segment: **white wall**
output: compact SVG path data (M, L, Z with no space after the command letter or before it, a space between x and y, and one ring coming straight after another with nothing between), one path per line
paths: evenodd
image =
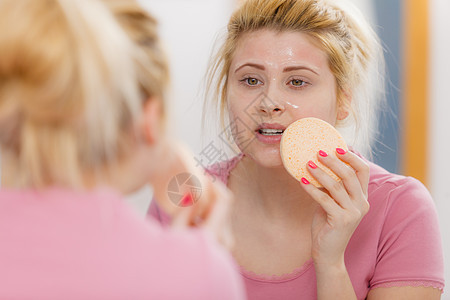
M371 24L375 24L375 14L373 2L372 1L374 0L350 0L354 5L360 9L362 13L367 19ZM338 1L340 0L336 0Z
M429 133L429 155L428 159L429 163L430 188L438 210L439 215L444 246L445 274L447 289L450 284L450 176L448 173L450 167L450 85L448 81L450 78L450 35L448 31L450 27L450 1L446 0L430 0L431 7L430 12L431 29L430 66L429 90L430 92L430 113L429 118L430 122ZM441 299L450 299L450 292L446 291Z

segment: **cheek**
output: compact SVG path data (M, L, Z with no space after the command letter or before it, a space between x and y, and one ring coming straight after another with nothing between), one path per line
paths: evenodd
M295 120L307 117L313 117L321 119L333 125L336 123L337 115L337 105L336 96L334 93L327 91L319 93L316 93L307 97L294 102L286 107Z
M230 121L231 121L237 118L245 119L247 109L248 109L249 104L245 96L238 93L234 88L230 87L228 89L228 94L226 100L227 105L226 106L229 113Z

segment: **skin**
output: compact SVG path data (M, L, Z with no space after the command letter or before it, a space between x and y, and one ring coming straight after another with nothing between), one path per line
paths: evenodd
M122 193L127 194L148 183L153 187L153 192L158 202L158 205L173 217L172 228L201 227L226 248L231 248L234 242L231 232L229 217L233 199L231 193L219 182L214 182L205 176L194 164L190 151L184 146L173 140L166 139L161 124L162 115L159 99L150 99L144 104L142 119L136 124L142 140L136 142L132 155L117 164L117 172L113 172L116 177L109 178L107 184L118 188ZM174 205L168 197L167 186L174 176L181 173L189 173L195 175L203 188L201 196L193 206L181 208Z
M245 35L240 40L230 70L228 88L228 109L231 115L231 122L238 118L249 127L245 132L248 136L245 140L253 137L254 131L260 123L279 123L285 126L300 118L315 116L334 125L338 117L338 108L336 104L336 86L334 77L328 67L326 55L315 47L308 36L300 33L279 34L268 31L259 31L254 33ZM282 166L278 144L272 145L266 145L259 143L251 143L246 153L261 165L270 168L278 168ZM262 40L273 42L273 38L277 40L277 45L263 45ZM339 118L343 120L347 116L347 111L339 111ZM303 37L292 41L288 40L293 35ZM236 122L238 132L244 131L244 127L239 128L240 122ZM260 101L261 95L265 95L267 100ZM289 70L296 67L304 69L294 70Z
M318 299L357 299L344 262L344 252L355 229L369 209L367 194L369 178L369 167L363 160L351 152L323 157L318 155L319 160L341 177L342 182L338 183L318 168L309 168L310 172L325 188L319 189L310 184L299 183L289 175L282 165L278 143L268 144L254 138L255 132L262 123L278 124L284 127L301 118L314 117L324 120L333 125L348 115L348 111L337 105L335 78L329 69L327 57L315 44L313 39L304 33L261 30L244 34L240 39L232 61L227 84L227 102L231 123L235 125L235 140L245 155L230 174L228 185L237 199L246 199L236 202L232 215L232 227L236 242L233 254L241 266L258 274L279 275L289 273L308 262L313 262L316 270ZM367 299L400 299L399 295L412 299L438 299L439 291L434 289L402 287L398 288L380 288L370 291ZM411 293L412 288L415 292L414 297Z

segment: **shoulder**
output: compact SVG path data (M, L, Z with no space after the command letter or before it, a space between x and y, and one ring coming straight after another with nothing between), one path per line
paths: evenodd
M391 173L374 164L370 163L371 173L368 200L370 204L370 209L367 215L367 225L373 227L375 223L379 225L381 237L391 237L392 233L404 234L410 237L413 234L427 234L429 238L433 240L432 244L438 245L440 233L436 207L432 197L426 187L418 180L414 178Z
M171 295L175 298L190 297L198 299L244 299L244 288L236 265L230 254L221 246L215 240L207 230L199 228L184 229L160 228L159 234L152 237L157 243L151 243L139 250L142 254L139 264L145 264L148 270L159 270L152 272L153 282L175 284L177 290L169 291L156 287L161 299ZM134 249L140 242L131 244ZM139 251L134 250L135 254ZM148 275L145 281L149 279Z
M195 267L203 266L205 274L209 282L208 284L211 295L209 297L217 299L245 299L245 289L240 275L238 266L228 251L217 243L216 239L208 232L201 229L197 229L201 232L200 237L200 241L198 245L202 250L197 253L198 257L198 262ZM225 286L224 282L228 283Z
M197 299L240 299L241 290L238 274L235 274L231 257L202 230L189 229L180 231L163 228L153 221L146 221L124 202L120 195L109 191L81 193L59 190L41 192L31 191L4 191L0 192L0 229L8 233L1 236L2 247L0 259L0 265L11 271L8 278L9 282L22 283L38 283L34 277L12 272L29 266L20 265L24 260L41 265L46 265L44 278L65 278L56 291L65 291L74 284L70 278L79 278L80 274L87 280L79 283L80 291L85 291L89 296L79 298L91 298L90 289L111 294L130 295L124 298L136 299L147 293L156 299L181 298L187 295ZM33 249L33 253L22 252L18 254L17 249ZM59 267L62 263L66 266L62 272ZM178 289L167 289L174 285ZM61 257L58 253L66 254Z
M369 162L370 171L369 192L369 202L386 201L392 204L394 204L401 201L403 205L426 206L434 206L432 198L427 188L418 180L412 177L410 177L392 173L373 163Z
M369 198L370 209L368 214L362 219L359 237L368 244L368 252L372 251L376 257L376 262L370 283L371 289L378 287L401 286L434 286L443 289L443 259L439 225L435 204L427 188L418 180L414 178L391 173L373 163L369 163L370 169ZM359 243L358 251L362 247Z
M377 227L381 236L388 235L394 231L405 231L427 232L432 235L439 236L439 227L436 207L432 197L426 187L418 180L414 178L391 173L373 163L369 163L370 169L370 178L368 196L370 207L369 213L365 216L363 224L373 229Z

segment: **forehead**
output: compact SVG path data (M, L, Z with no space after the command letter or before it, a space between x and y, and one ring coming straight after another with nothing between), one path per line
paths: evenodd
M233 57L232 64L238 64L244 61L251 61L255 60L263 62L280 64L299 63L307 63L315 66L318 68L328 68L328 58L325 52L318 47L318 42L312 37L305 33L288 31L280 32L273 30L262 29L264 30L251 31L244 34L239 38L235 52Z

